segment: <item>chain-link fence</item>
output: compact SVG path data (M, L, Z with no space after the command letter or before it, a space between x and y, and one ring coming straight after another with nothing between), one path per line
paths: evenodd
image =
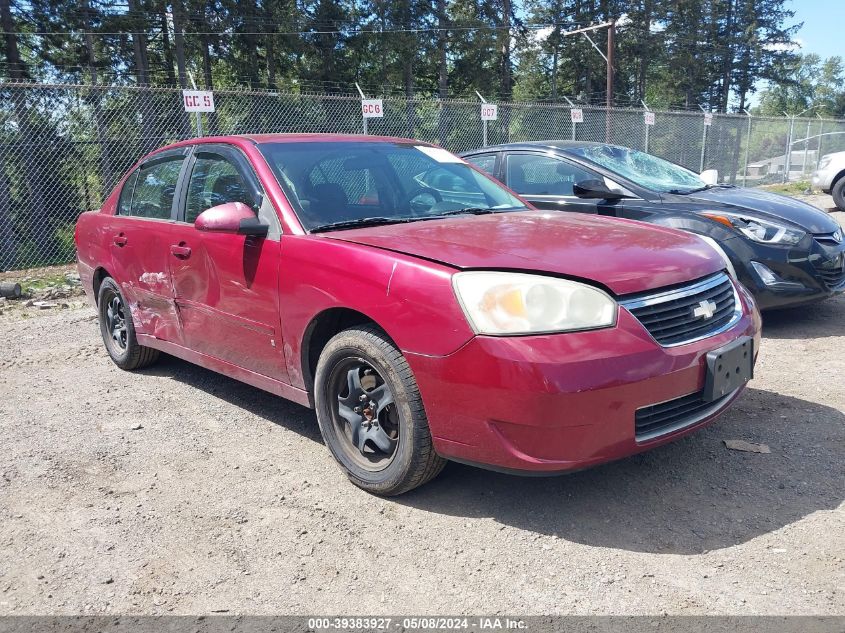
M145 153L168 142L197 136L197 119L183 111L181 91L171 88L109 87L0 83L0 271L70 262L74 256L73 229L79 212L98 207L125 171ZM384 117L368 119L368 133L416 138L438 143L455 153L491 144L522 140L571 139L614 143L647 151L695 170L718 169L722 181L751 185L800 179L812 171L823 153L845 150L845 120L766 118L731 115L705 117L703 113L654 112L653 125L647 125L645 110L582 107L582 121L575 123L569 106L534 103L498 104L498 119L482 123L478 101L384 99ZM294 95L263 91L218 90L214 93L216 112L202 114L202 129L205 134L304 132L363 133L360 99L352 96Z

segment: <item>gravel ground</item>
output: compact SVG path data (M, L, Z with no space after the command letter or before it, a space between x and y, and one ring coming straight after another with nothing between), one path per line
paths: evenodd
M735 406L710 428L658 450L595 469L557 478L519 478L452 464L432 484L394 500L376 499L349 484L323 447L312 411L168 356L154 367L132 375L116 369L103 350L92 309L75 298L68 309L8 308L0 318L0 614L190 613L379 614L496 613L519 614L845 614L845 320L845 296L809 308L767 315L757 376ZM728 450L723 442L734 438L768 445L769 455Z

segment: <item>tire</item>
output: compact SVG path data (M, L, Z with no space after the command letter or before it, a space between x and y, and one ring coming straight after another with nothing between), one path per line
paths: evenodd
M105 278L102 283L99 290L97 303L98 309L100 329L107 352L115 364L123 370L136 370L150 365L158 359L160 351L138 344L130 311L116 282L111 278Z
M318 421L324 441L341 468L355 485L371 493L386 496L399 495L430 481L444 468L446 460L436 454L418 386L404 357L382 330L373 326L360 326L340 332L329 341L320 355L315 376L315 402Z
M841 211L845 211L845 175L841 175L832 188L831 193L835 206Z

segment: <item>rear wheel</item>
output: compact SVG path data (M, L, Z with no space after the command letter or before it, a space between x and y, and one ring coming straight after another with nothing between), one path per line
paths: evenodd
M102 283L99 290L98 299L99 320L101 332L105 346L110 356L116 365L122 369L129 370L140 369L153 363L159 356L160 351L138 344L130 310L123 297L118 286L112 278L106 278Z
M343 331L330 340L320 355L315 378L315 401L318 420L325 443L351 481L364 490L380 495L398 495L423 484L435 477L443 468L445 461L435 453L427 420L415 379L402 354L380 329L368 325Z
M845 175L842 175L832 188L831 193L835 206L841 211L845 211Z

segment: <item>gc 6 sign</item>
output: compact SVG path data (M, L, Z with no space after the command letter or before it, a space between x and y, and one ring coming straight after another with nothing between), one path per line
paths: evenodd
M361 103L362 105L362 116L365 118L383 118L384 114L383 103L381 99L363 99Z

